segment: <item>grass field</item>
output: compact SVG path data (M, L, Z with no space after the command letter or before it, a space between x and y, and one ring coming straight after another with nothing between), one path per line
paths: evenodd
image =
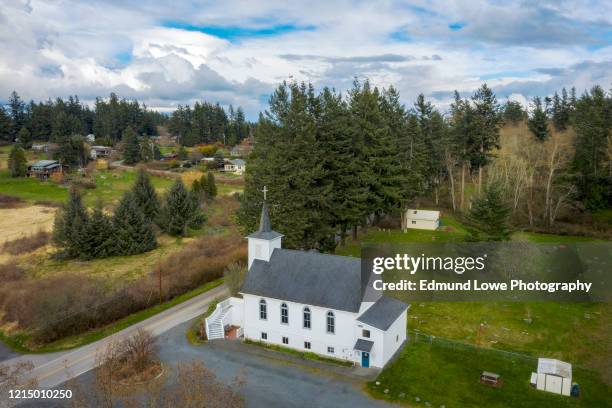
M574 367L572 379L580 384L582 395L578 398L561 396L533 389L529 384L530 375L537 367L536 360L508 356L497 351L467 347L457 347L435 343L410 342L397 359L389 365L375 381L368 383L367 387L372 395L387 400L401 402L415 406L479 408L480 407L496 408L585 407L611 407L610 397L612 389L601 381L596 373ZM494 388L479 383L479 377L482 371L490 371L500 374L503 381L502 388Z
M435 406L459 407L570 406L601 406L612 382L612 305L540 302L412 302L408 317L408 330L415 330L450 340L481 346L490 360L485 362L482 355L474 356L464 351L450 350L410 343L399 360L383 371L379 379L384 384L379 387L369 384L368 389L376 396L397 400L399 393L404 392L413 398L404 400L409 403L417 396ZM556 405L557 397L533 391L528 384L529 375L535 366L510 363L503 358L496 356L497 350L515 351L537 357L559 358L581 367L583 379L575 379L583 385L596 390L597 396L590 395L578 400L561 399L560 405ZM410 230L405 233L398 230L384 230L371 228L360 233L357 241L349 240L335 252L344 255L360 256L362 243L431 243L464 242L468 234L458 219L447 213L442 219L442 229L436 231ZM524 232L514 232L512 241L540 243L560 243L597 241L591 238ZM501 390L492 389L480 385L477 380L482 370L501 372L511 384ZM389 394L384 394L384 388L390 388ZM468 372L472 373L469 379L464 378Z

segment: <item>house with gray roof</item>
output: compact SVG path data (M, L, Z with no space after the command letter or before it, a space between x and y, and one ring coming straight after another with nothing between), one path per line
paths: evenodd
M408 305L396 299L371 292L371 271L362 271L361 262L358 258L286 249L282 248L282 234L272 229L265 197L258 230L248 236L248 271L240 292L243 298L231 298L219 303L214 313L206 319L206 328L209 339L224 338L230 332L242 338L314 353L327 357L350 361L364 367L384 367L406 342L406 330Z

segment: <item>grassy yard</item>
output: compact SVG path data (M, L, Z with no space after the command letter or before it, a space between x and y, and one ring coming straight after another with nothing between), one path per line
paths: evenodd
M486 349L508 350L529 354L535 357L547 357L558 358L592 370L590 378L612 385L612 304L592 304L537 302L410 302L411 306L408 325L410 329L461 342L479 345ZM490 399L470 400L469 395L480 384L465 384L459 381L468 392L453 391L458 398L440 402L434 396L447 394L430 388L420 391L418 387L428 387L427 382L421 379L436 375L432 367L414 364L414 360L449 359L453 358L462 361L469 358L456 351L424 350L422 344L412 351L414 344L410 344L398 368L385 370L380 378L402 378L398 373L400 369L407 373L402 380L421 393L421 398L431 394L429 402L451 406L526 406L520 398L506 405L488 405ZM361 243L431 243L464 242L468 233L458 219L449 214L442 218L442 228L436 231L410 230L405 233L398 230L383 230L371 228L360 233L357 241L349 240L337 249L338 254L360 257ZM515 232L511 241L541 243L561 243L597 241L591 238L524 232ZM520 379L527 388L524 392L531 396L527 383L532 367ZM447 382L455 384L458 380L443 376L440 384ZM479 370L497 371L494 365L490 367L477 366ZM373 393L384 396L383 390L370 387ZM498 390L484 390L484 393L503 392ZM538 396L532 401L543 401L543 397ZM602 406L585 404L576 406ZM553 400L547 404L555 404Z
M68 187L48 182L42 182L33 178L13 178L9 176L8 171L4 170L0 172L0 194L17 197L30 202L49 202L60 203L65 201L68 195ZM85 203L89 206L94 206L99 199L105 205L113 204L127 191L131 188L136 178L136 173L132 171L112 170L100 170L95 173L96 189L83 189ZM160 194L173 183L173 179L151 176L152 183Z
M496 351L469 347L455 347L434 342L433 344L414 342L408 344L396 361L386 368L374 382L368 383L367 387L371 394L379 398L409 404L413 406L479 407L502 408L509 407L533 408L548 407L611 407L610 395L612 389L601 381L596 373L574 367L573 372L573 380L581 385L581 398L566 397L535 390L529 384L530 374L537 368L536 360L510 356ZM499 389L478 383L481 371L490 371L500 374L503 380L503 386Z

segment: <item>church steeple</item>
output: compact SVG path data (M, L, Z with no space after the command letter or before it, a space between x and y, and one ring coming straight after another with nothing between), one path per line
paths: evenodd
M273 230L272 229L268 211L267 198L267 188L265 185L263 189L263 200L259 226L257 231L247 236L248 242L248 267L250 267L254 259L260 259L268 262L275 248L281 248L281 240L283 235Z

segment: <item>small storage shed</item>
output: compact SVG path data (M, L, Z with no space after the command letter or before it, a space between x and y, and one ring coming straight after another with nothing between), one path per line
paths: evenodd
M569 396L571 391L572 381L572 368L571 364L556 359L538 358L538 364L537 373L532 373L530 382L536 389Z
M424 210L412 209L408 209L405 213L402 228L405 232L408 229L418 229L435 230L439 227L440 223L440 211Z

